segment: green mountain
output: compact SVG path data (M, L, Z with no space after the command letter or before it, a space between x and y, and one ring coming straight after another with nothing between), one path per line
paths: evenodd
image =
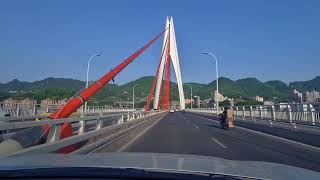
M315 91L320 91L320 76L318 76L313 79L308 81L298 81L289 83L289 87L291 87L303 92L308 91L317 90Z
M281 81L275 80L271 81L268 81L263 84L265 84L270 87L271 87L273 92L272 93L274 97L283 97L288 98L290 94L291 89L290 89L288 85Z
M76 91L84 87L85 86L85 82L79 80L75 80L70 78L47 78L40 81L28 82L19 81L18 79L15 79L5 84L1 84L0 87L0 92L15 91L34 91L41 90L47 88L62 88Z
M219 92L223 92L221 93L226 96L231 97L238 98L247 96L246 95L246 94L241 87L237 82L227 78L223 77L222 77L218 79L219 85ZM208 84L210 89L212 89L216 90L216 80Z
M245 79L241 79L236 81L236 83L240 86L243 91L247 96L252 97L257 96L255 95L261 96L267 99L272 99L272 96L273 98L275 91L274 93L273 88L255 78L247 78Z
M301 81L293 82L288 85L286 83L276 80L272 81L262 82L255 78L247 78L234 81L224 77L219 78L219 92L226 96L238 99L252 97L258 95L270 100L276 97L282 100L289 100L290 96L290 91L295 88L301 91L320 90L320 75L310 81ZM16 79L4 84L0 84L0 100L10 97L17 98L33 98L38 100L48 98L60 99L63 98L68 98L85 87L85 82L68 78L47 78L43 80L31 82L23 82ZM154 80L154 76L145 76L122 85L119 85L111 83L107 85L93 97L89 100L92 102L98 101L108 104L112 103L117 100L132 100L132 88L135 84L139 84L135 88L135 97L141 101L145 101L149 94ZM190 98L190 88L187 84L191 84L193 91L193 96L197 95L204 99L210 98L213 92L216 88L216 80L208 84L194 83L184 83L184 90L186 98ZM171 82L171 100L176 101L178 100L178 88L176 83Z

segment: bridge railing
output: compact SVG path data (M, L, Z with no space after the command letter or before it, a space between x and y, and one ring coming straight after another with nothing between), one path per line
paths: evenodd
M99 108L95 108L94 112L92 109L91 111L84 114L81 112L80 111L77 115L76 113L75 116L94 116L103 114L103 115L107 114L111 114L127 112L141 112L140 110L134 109L114 108L116 109L106 108L108 109ZM0 117L0 121L1 123L5 122L8 123L27 121L32 121L41 120L45 119L49 117L49 113L45 114L30 115L20 116L16 116L4 117Z
M98 141L101 137L110 135L118 132L122 130L130 128L136 125L140 122L161 113L162 112L125 112L121 113L104 115L73 118L69 118L52 120L46 119L39 121L8 123L0 123L0 130L3 134L0 137L1 142L0 147L0 156L6 156L11 154L15 154L35 152L54 152L62 148L70 145L74 145L80 148L90 143ZM73 136L64 139L60 139L60 129L62 124L69 123L72 125L73 132ZM39 136L36 132L44 126L48 126L50 127L46 137L42 137L43 133ZM14 145L18 143L18 146Z
M18 103L6 104L1 102L0 105L3 110L4 110L13 117L23 117L23 116L27 117L41 115L51 113L58 109L63 105L61 104L43 104L23 103ZM137 111L135 110L137 109L106 106L88 106L87 109L87 113L93 113L110 112ZM82 107L77 111L82 114L84 113Z
M272 105L268 106L263 105L259 106L237 106L231 107L234 111L234 115L239 118L246 119L267 120L287 122L293 123L297 123L311 125L320 125L320 110L316 109L310 104L280 104L276 105ZM202 109L193 109L188 111L200 112L212 114L217 114L216 110L209 108Z

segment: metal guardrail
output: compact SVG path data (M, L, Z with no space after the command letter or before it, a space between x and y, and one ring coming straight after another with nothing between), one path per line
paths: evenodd
M23 103L7 104L5 104L1 102L0 103L1 108L11 115L12 117L31 116L35 116L40 114L49 113L50 113L58 109L63 105L61 104L48 104L50 105L44 104ZM111 112L115 112L132 111L136 111L136 109L121 108L106 106L88 106L87 109L87 113L92 113ZM83 114L83 109L82 107L78 109L80 113Z
M5 123L16 122L27 121L31 121L43 119L50 117L47 115L31 115L29 116L18 116L8 117L4 117L0 118L0 123Z
M315 109L311 104L277 104L279 105L263 106L239 106L231 107L234 111L234 115L239 118L263 119L267 120L278 121L303 124L312 125L316 125L316 126L320 125L320 111ZM213 114L217 114L216 110L209 108L202 109L191 109L194 111L209 113Z
M0 117L0 123L6 122L7 123L13 122L28 121L32 121L44 119L49 117L48 113L47 115L36 115L20 116L4 117ZM96 110L95 112L90 112L83 114L80 115L82 116L94 116L102 114L120 113L127 112L138 112L131 109L125 110L127 109L110 109L108 110L102 110L104 111L98 110L100 111Z
M293 122L292 123L284 121L275 121L270 119L244 118L240 117L236 117L235 121L253 124L267 126L267 127L276 128L286 129L292 131L296 131L303 132L311 134L320 135L320 126L309 125L305 124L301 124ZM213 116L211 115L217 116L216 114L211 112L207 110L202 110L196 109L190 110L189 108L188 112L190 112L201 115L201 114L206 115Z
M6 123L0 124L0 130L10 131L14 131L28 128L39 127L46 125L51 126L50 131L46 140L46 143L29 147L16 152L4 155L4 156L21 154L28 153L38 153L53 152L61 148L71 145L79 143L85 141L96 141L102 138L106 135L111 135L118 132L135 126L142 121L163 112L149 112L145 113L143 112L133 113L129 113L111 114L107 115L91 116L80 118L69 118L53 120L46 120L27 122ZM60 126L65 123L71 123L72 127L77 129L76 130L73 136L64 139L60 139ZM90 124L91 123L92 128L85 127Z

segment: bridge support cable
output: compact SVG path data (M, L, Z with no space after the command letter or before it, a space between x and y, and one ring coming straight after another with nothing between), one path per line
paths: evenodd
M159 69L160 65L159 63L157 70L152 86L147 102L146 106L145 107L145 112L148 112L150 107L151 101L152 101L154 96L153 96L155 88L155 87L157 80L157 76Z
M175 72L178 88L180 104L179 109L183 110L185 107L184 91L183 90L181 73L180 66L179 58L177 48L175 33L174 28L173 18L171 16L169 22L169 16L167 19L166 27L170 30L164 34L165 38L169 37L170 41L169 45L165 46L163 46L163 50L164 49L168 48L169 49L168 53L166 50L165 54L166 54L162 59L160 64L161 64L159 69L157 82L155 92L153 104L153 108L157 109L158 101L162 101L162 99L160 99L161 87L163 76L169 77L167 76L171 75L170 73L170 67L172 62L173 69ZM166 80L165 85L166 83L165 92L166 90L164 105L165 109L168 109L170 105L170 77L165 79ZM166 62L170 61L170 64ZM164 71L165 67L166 69L168 70Z
M161 61L163 57L165 50L165 48L163 48L161 55L159 64L157 68L156 75L155 73L155 78L153 82L152 86L147 102L145 109L146 113L147 112L149 111L152 100L154 100L154 93L158 77L160 67L161 63ZM166 44L168 43L168 39L167 37L164 44L166 48Z
M111 80L127 66L145 50L151 45L158 39L162 36L162 34L168 29L166 29L145 45L113 69L108 73L103 76L97 81L89 86L88 88L83 91L77 96L69 100L63 107L56 111L52 113L49 117L52 119L65 118L69 116L79 108L86 101L100 90ZM60 133L63 138L67 137L72 136L72 128L70 124L66 123L62 125ZM72 150L66 150L69 152Z
M165 84L164 101L164 105L163 109L168 110L170 106L170 63L171 59L170 54L170 30L168 33L168 40L167 51L166 68L165 66L166 71L164 72L166 72L165 77L166 75ZM169 30L170 28L170 23L169 25Z
M63 107L56 111L51 114L50 117L51 119L64 118L68 117L70 115L74 112L86 101L91 97L94 95L113 78L119 73L137 57L146 49L158 39L162 36L162 34L168 29L166 29L145 45L117 66L108 73L103 76L97 81L89 86L88 88L83 91L77 96L76 97L69 100Z
M162 80L160 86L161 84L160 89L160 91L158 105L158 109L164 109L165 107L165 101L166 97L165 99L166 83L165 85L166 79L166 63L165 61L164 66ZM166 56L165 59L167 59Z
M96 93L126 67L136 58L157 40L167 31L167 27L164 31L159 34L154 38L133 54L131 56L124 60L117 66L88 87L78 94L69 99L67 103L59 109L50 114L49 118L54 120L55 119L67 118L89 99L91 97L96 94ZM0 146L6 143L12 144L18 144L11 147L23 147L22 144L28 144L26 148L35 145L43 143L52 129L52 127L47 125L41 126L25 129L22 134L18 132L14 135L18 138L12 139L8 139L0 143ZM64 123L60 129L60 139L65 139L63 138L69 137L73 135L71 123ZM76 145L72 145L59 150L56 152L63 153L68 153L73 151L76 149ZM25 137L25 134L30 134L27 136L39 137L35 140L31 138ZM20 150L20 148L12 148L8 151L15 151ZM5 146L9 146L8 144Z
M163 89L164 83L163 84L164 80L164 76L162 76L162 79L160 83L160 89L159 100L156 108L158 111L161 107L162 109L161 104L163 104L163 93L164 87Z

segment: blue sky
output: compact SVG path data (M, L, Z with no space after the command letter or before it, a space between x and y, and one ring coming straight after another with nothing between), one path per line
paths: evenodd
M174 16L178 49L181 63L182 77L185 82L195 82L208 83L214 79L214 67L207 56L200 54L205 50L209 50L215 53L219 60L220 75L233 79L249 77L256 77L263 81L278 79L286 82L311 79L320 74L320 1L303 0L299 1L259 0L232 0L216 1L212 0L176 1L167 1L163 0L153 1L128 0L100 1L89 0L85 1L60 0L42 1L0 0L0 82L4 83L16 78L20 80L29 81L39 80L48 77L64 77L80 79L84 80L87 61L91 54L100 53L104 55L93 60L91 66L90 79L95 80L115 66L163 30L166 16ZM144 53L116 77L116 82L121 84L145 75L154 75L161 53L162 38Z

